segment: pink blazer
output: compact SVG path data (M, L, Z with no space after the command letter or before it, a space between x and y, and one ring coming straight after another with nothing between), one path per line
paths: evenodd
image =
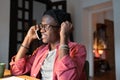
M69 54L69 55L64 56L61 60L57 60L58 55L58 51L59 43L58 46L55 48L57 49L57 53L56 58L54 63L53 80L85 80L84 68L84 64L86 59L86 50L84 46L76 43L74 42L69 42L69 44L68 44L70 49ZM44 45L42 46L41 46L34 51L32 55L28 56L25 57L15 62L14 59L16 57L13 57L11 63L10 61L10 65L11 73L14 75L20 75L30 73L30 76L35 77L37 77L38 78L40 74L41 66L47 55L49 48L48 50L48 45Z

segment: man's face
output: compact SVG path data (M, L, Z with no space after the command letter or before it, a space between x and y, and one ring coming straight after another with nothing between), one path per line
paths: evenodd
M59 28L57 28L56 24L57 26L57 24L55 20L53 19L55 18L50 17L52 16L46 15L44 16L43 16L41 24L42 27L40 31L42 35L42 39L43 43L54 43L58 41L59 39Z

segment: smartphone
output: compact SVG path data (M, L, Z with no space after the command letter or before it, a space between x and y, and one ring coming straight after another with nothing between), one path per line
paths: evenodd
M41 41L41 35L40 30L35 30L35 33L39 41L40 39Z

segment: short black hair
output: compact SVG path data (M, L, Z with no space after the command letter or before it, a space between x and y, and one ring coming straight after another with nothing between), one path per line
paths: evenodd
M51 9L49 10L45 12L44 12L43 16L46 15L48 15L54 18L58 25L60 26L62 22L67 21L72 22L71 19L70 14L64 11L65 10L55 9Z

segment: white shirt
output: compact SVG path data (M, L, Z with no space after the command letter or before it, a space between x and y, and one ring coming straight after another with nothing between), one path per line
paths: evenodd
M44 61L43 65L41 67L41 71L42 79L40 80L52 80L53 78L53 69L55 57L56 53L56 48L55 50L49 51L47 56L45 60Z

